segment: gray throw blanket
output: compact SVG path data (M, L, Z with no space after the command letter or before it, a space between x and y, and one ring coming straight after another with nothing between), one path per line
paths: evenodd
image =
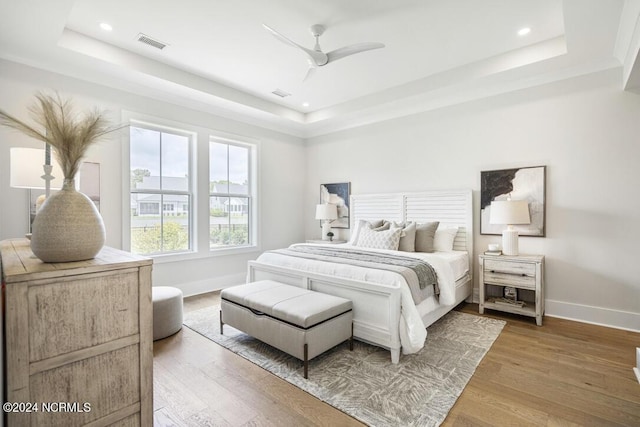
M416 304L433 295L439 295L436 272L430 264L423 260L401 255L378 253L355 247L329 247L298 244L285 249L274 250L270 252L291 256L313 259L321 261L339 263L386 270L395 272L403 276L409 286L413 299Z

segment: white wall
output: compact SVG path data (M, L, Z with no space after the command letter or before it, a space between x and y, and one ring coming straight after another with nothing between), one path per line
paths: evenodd
M617 69L363 127L309 140L307 153L306 238L319 236L319 223L312 218L320 183L350 181L352 194L451 188L472 188L474 193L475 250L478 254L490 242L499 242L500 236L479 236L479 211L480 171L525 166L547 165L546 238L520 237L521 253L537 253L546 255L546 292L547 314L640 330L640 249L640 96L621 91L621 69Z
M120 121L123 110L142 113L179 122L245 136L259 140L260 250L285 246L303 239L304 221L303 215L305 184L305 145L301 139L170 104L0 60L0 108L24 119L28 119L27 107L32 103L34 93L40 90L58 90L62 95L72 97L79 106L96 107L108 110L115 120ZM260 251L250 253L212 257L194 260L154 264L153 285L171 285L180 287L187 295L243 282L245 277L247 260L255 259ZM101 162L101 210L107 232L107 245L118 248L122 247L122 179L128 179L127 173L123 174L121 142L118 137L91 147L88 160ZM28 190L9 188L9 148L17 146L41 147L41 144L6 128L0 128L0 235L0 239L22 237L28 230L27 210Z
M36 90L56 89L85 105L106 108L119 118L123 109L260 139L260 176L261 251L320 236L313 213L321 183L351 181L353 194L448 188L473 188L477 214L481 171L519 166L547 165L547 238L520 238L521 252L546 254L546 280L547 314L640 330L640 277L638 270L640 231L640 96L621 91L621 69L609 71L311 139L304 147L303 140L219 117L0 60L0 107L23 118ZM155 263L153 285L177 285L190 294L222 287L243 280L247 260L258 257L256 252L172 263ZM23 236L27 229L27 191L9 188L9 147L41 145L19 134L0 127L0 239ZM101 204L110 246L121 247L122 175L120 141L100 142L90 153L90 160L101 162ZM499 242L499 236L479 236L476 216L476 252L483 250L488 242Z

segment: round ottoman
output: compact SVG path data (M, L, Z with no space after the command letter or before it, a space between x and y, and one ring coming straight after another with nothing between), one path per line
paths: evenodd
M183 294L181 290L174 287L158 286L152 288L153 314L153 341L165 338L176 333L182 328L183 310Z

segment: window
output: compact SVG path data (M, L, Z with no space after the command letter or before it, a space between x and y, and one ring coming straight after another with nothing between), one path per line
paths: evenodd
M157 262L172 262L181 260L255 251L258 245L257 166L259 142L250 138L143 115L125 112L124 119L130 121L130 127L125 174L130 174L130 183L124 182L125 189L123 228L123 247L131 252L157 257Z
M135 123L130 126L130 197L131 201L130 230L131 251L140 254L158 254L188 251L192 249L192 232L190 212L193 201L190 178L190 156L193 137L190 133Z
M210 193L209 200L210 220L209 241L210 249L214 249L233 246L244 246L252 244L251 215L254 196L250 173L252 169L252 147L249 145L214 137L209 141L209 185Z

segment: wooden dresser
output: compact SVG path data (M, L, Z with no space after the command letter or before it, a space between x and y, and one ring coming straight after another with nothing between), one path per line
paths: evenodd
M151 274L153 260L106 247L92 260L67 263L43 263L33 255L26 239L0 241L2 273L5 363L5 401L15 405L5 416L9 426L80 426L84 425L151 426L153 422L153 364Z

